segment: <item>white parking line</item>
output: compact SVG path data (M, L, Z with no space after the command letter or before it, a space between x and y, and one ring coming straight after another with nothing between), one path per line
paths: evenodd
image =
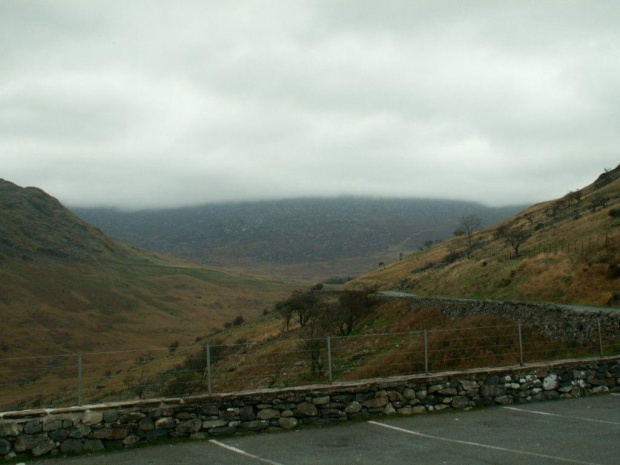
M586 462L542 454L512 449L472 442L459 440L424 434L414 431L404 429L378 422L370 421L368 423L412 435L446 442L450 442L465 445L478 447L524 455L553 460L566 463L571 463L583 465L601 465L591 462Z
M505 409L518 412L549 416L556 417L564 418L575 419L582 421L586 421L607 424L616 425L620 426L619 422L606 421L593 419L582 417L562 415L539 411L515 408L516 407L502 407Z
M218 446L228 450L247 457L258 460L262 462L267 463L271 465L282 465L282 464L254 455L232 446L229 446L225 444L215 440L210 440L210 442Z

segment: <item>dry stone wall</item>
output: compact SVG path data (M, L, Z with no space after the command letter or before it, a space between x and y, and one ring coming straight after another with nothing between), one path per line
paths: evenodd
M494 315L501 316L526 325L535 326L537 330L550 335L582 341L598 339L598 327L600 323L602 334L609 336L615 336L620 333L620 309L579 309L579 307L571 307L548 303L454 299L434 297L422 297L412 296L398 298L409 302L412 308L426 309L433 308L439 308L449 319L458 319L482 315ZM378 297L393 300L395 297Z
M482 406L516 404L549 399L576 397L612 391L620 393L620 357L608 357L595 360L563 362L496 369L484 369L424 376L419 375L326 386L312 386L217 395L206 395L183 399L172 398L80 407L0 413L0 458L14 459L19 456L34 456L89 453L101 450L124 448L148 441L181 438L203 439L248 432L261 432L292 429L300 425L328 425L386 415L419 415L451 409L464 410Z

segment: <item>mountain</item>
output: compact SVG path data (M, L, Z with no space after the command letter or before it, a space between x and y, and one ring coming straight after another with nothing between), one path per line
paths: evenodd
M377 287L381 289L400 289L421 295L508 300L535 300L587 305L620 307L620 166L604 173L589 186L570 192L564 197L531 206L510 218L474 234L470 245L465 237L456 237L425 250L417 252L376 272L368 274L350 284L354 287Z
M289 276L293 275L317 280L335 276L355 276L365 271L375 269L379 262L392 261L400 255L417 249L428 241L442 240L451 236L460 216L476 213L488 226L519 211L523 207L489 208L477 203L423 199L384 199L339 197L204 205L198 207L127 212L111 209L72 209L76 214L100 228L106 233L137 246L178 257L216 266L249 270L260 273Z
M2 327L0 334L0 355L9 356L160 346L172 343L189 343L240 316L247 320L257 316L300 284L292 281L258 278L184 262L133 247L108 237L67 210L57 200L36 188L24 188L0 179L0 320Z

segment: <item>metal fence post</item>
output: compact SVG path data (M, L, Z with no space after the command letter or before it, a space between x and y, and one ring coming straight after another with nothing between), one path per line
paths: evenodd
M78 354L78 404L80 407L83 403L83 372L82 359L83 355L80 351Z
M604 353L603 350L602 333L600 320L598 321L597 322L598 331L599 345L599 353L602 358Z
M424 358L425 374L429 375L427 374L429 373L428 366L428 334L426 328L424 331Z
M332 363L331 342L331 337L327 335L327 347L328 367L328 373L329 381L331 384L333 380L332 373Z
M518 329L519 349L519 353L520 357L519 361L521 366L525 365L524 364L523 348L522 333L522 326L520 321L518 321Z
M211 374L211 356L210 345L211 344L207 343L206 347L206 351L207 373L207 377L208 393L210 394L212 393Z

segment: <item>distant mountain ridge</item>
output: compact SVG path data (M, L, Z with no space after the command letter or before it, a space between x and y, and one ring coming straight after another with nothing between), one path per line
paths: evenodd
M137 246L206 264L254 270L262 265L317 267L317 273L330 273L330 264L351 259L350 273L360 274L361 259L376 264L378 259L394 261L400 253L418 249L427 241L442 240L451 236L460 216L471 214L477 214L487 226L515 214L523 207L493 208L470 202L427 199L386 199L344 197L340 198L316 198L206 205L195 207L127 212L111 209L73 208L76 214L111 235Z

